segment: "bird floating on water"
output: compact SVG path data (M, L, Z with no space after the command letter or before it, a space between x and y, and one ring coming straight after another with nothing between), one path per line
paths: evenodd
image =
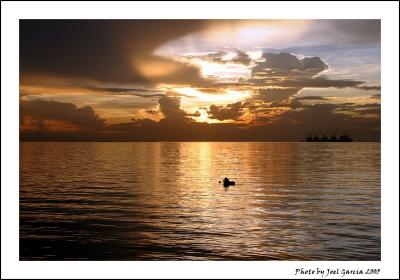
M227 187L235 185L235 181L233 181L229 180L226 176L223 180L223 183L224 187ZM219 182L221 182L220 180Z

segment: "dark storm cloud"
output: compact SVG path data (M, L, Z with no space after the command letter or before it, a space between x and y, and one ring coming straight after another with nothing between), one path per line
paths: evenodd
M242 79L236 83L220 83L212 82L200 83L196 85L199 90L217 94L224 93L226 88L234 88L238 90L249 90L254 93L251 99L269 102L284 100L296 94L303 88L338 88L338 89L351 87L363 90L369 90L381 88L376 86L363 86L363 81L344 79L329 79L323 76L316 76L330 67L319 57L308 57L300 58L290 53L284 53L263 53L261 61L254 61L254 65L251 69L251 76L248 80ZM204 59L222 63L230 62L234 60L221 60L226 53L226 51L222 51L201 56ZM249 58L243 51L235 50L248 58Z
M262 57L264 61L257 62L252 69L252 76L247 82L256 86L264 86L264 88L259 89L256 93L253 98L270 102L283 100L297 94L302 88L345 88L350 87L362 89L370 89L370 87L360 86L365 82L356 80L340 79L332 80L322 76L314 77L330 67L319 57L307 57L300 59L294 55L289 53L264 53Z
M293 77L300 76L311 77L318 74L323 71L330 67L325 63L318 57L306 57L302 59L297 58L295 55L288 53L263 53L262 57L265 60L257 63L252 69L252 76L260 75L263 76L276 76Z
M81 78L103 82L124 83L148 83L169 82L186 83L186 79L190 82L201 80L199 69L187 64L155 56L151 53L159 46L171 40L199 30L203 27L204 21L185 20L40 20L20 20L20 67L22 82L27 75L36 73L72 78ZM140 68L139 63L168 64L174 70L164 75L152 76L145 75Z
M354 88L364 90L380 90L380 86L365 86L363 81L347 79L329 79L323 76L315 76L328 69L328 65L318 57L307 57L300 59L294 55L289 53L264 53L263 57L266 61L258 62L252 69L252 77L246 82L256 85L270 86L268 90L262 89L258 92L260 96L266 95L267 100L275 98L281 99L295 94L303 88Z
M251 69L251 76L248 80L242 79L236 83L204 83L198 86L199 89L217 93L225 92L222 89L229 87L239 89L253 89L254 94L253 99L257 99L267 101L283 100L298 93L302 88L353 88L363 90L379 90L381 86L365 86L363 81L347 79L329 79L323 76L317 76L330 67L319 57L305 57L301 59L290 53L284 53L265 53L262 55L263 61L254 61L255 65ZM214 60L224 54L224 51L207 55Z
M208 118L212 119L216 119L221 121L226 120L239 120L240 118L243 114L243 108L244 110L246 104L244 104L240 102L238 102L231 104L227 104L226 106L222 106L212 105L210 106L208 112L207 110L208 116Z
M184 117L186 116L186 112L180 108L181 102L181 101L180 97L174 96L166 96L166 95L159 98L159 107L161 112L165 117L166 118L179 118Z
M104 120L99 117L90 106L81 107L77 107L75 104L52 101L47 101L39 99L29 101L21 100L20 103L20 121L23 122L27 117L33 120L40 121L52 120L64 122L83 127L88 128L96 128L100 127L104 125Z
M195 113L189 113L181 109L181 97L177 95L175 95L175 92L168 92L167 94L160 97L158 103L159 101L159 111L164 115L165 119L171 119L175 121L183 121L185 122L192 121L191 117L198 117L200 116L200 112L196 111Z

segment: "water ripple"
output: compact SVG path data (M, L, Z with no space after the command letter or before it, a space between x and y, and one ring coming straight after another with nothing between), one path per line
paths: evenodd
M20 260L380 260L380 145L376 143L267 143L20 143ZM236 181L236 186L225 189L217 182L226 176Z

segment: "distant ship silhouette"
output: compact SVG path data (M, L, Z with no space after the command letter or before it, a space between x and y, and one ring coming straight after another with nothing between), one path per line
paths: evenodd
M346 132L339 137L336 137L337 128L334 133L333 133L331 137L328 137L324 134L322 132L321 134L319 129L315 134L310 134L305 140L308 142L352 142L353 140Z

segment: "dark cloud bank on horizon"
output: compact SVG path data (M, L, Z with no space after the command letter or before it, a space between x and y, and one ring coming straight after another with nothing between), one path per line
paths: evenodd
M20 111L21 126L34 115L36 127L24 130L20 135L21 141L173 141L301 141L305 135L322 127L326 133L332 133L336 128L349 131L357 141L380 141L380 118L366 118L361 116L367 113L380 114L380 107L378 103L370 105L344 104L327 104L303 105L303 110L298 111L294 110L289 111L275 118L265 120L261 117L255 120L253 125L243 125L235 123L217 123L213 124L194 122L184 111L179 108L179 97L166 97L160 103L160 109L165 117L158 122L148 119L131 120L133 122L108 125L89 107L78 108L74 104L42 100L24 101L21 105L25 109ZM219 107L210 109L215 118L224 118L228 113L230 118L237 118L248 103L236 103L223 109ZM46 128L46 120L55 120L69 122L76 125L80 130L71 132L65 131L53 131ZM353 112L355 109L360 110L360 114L355 116L337 113L336 111Z

